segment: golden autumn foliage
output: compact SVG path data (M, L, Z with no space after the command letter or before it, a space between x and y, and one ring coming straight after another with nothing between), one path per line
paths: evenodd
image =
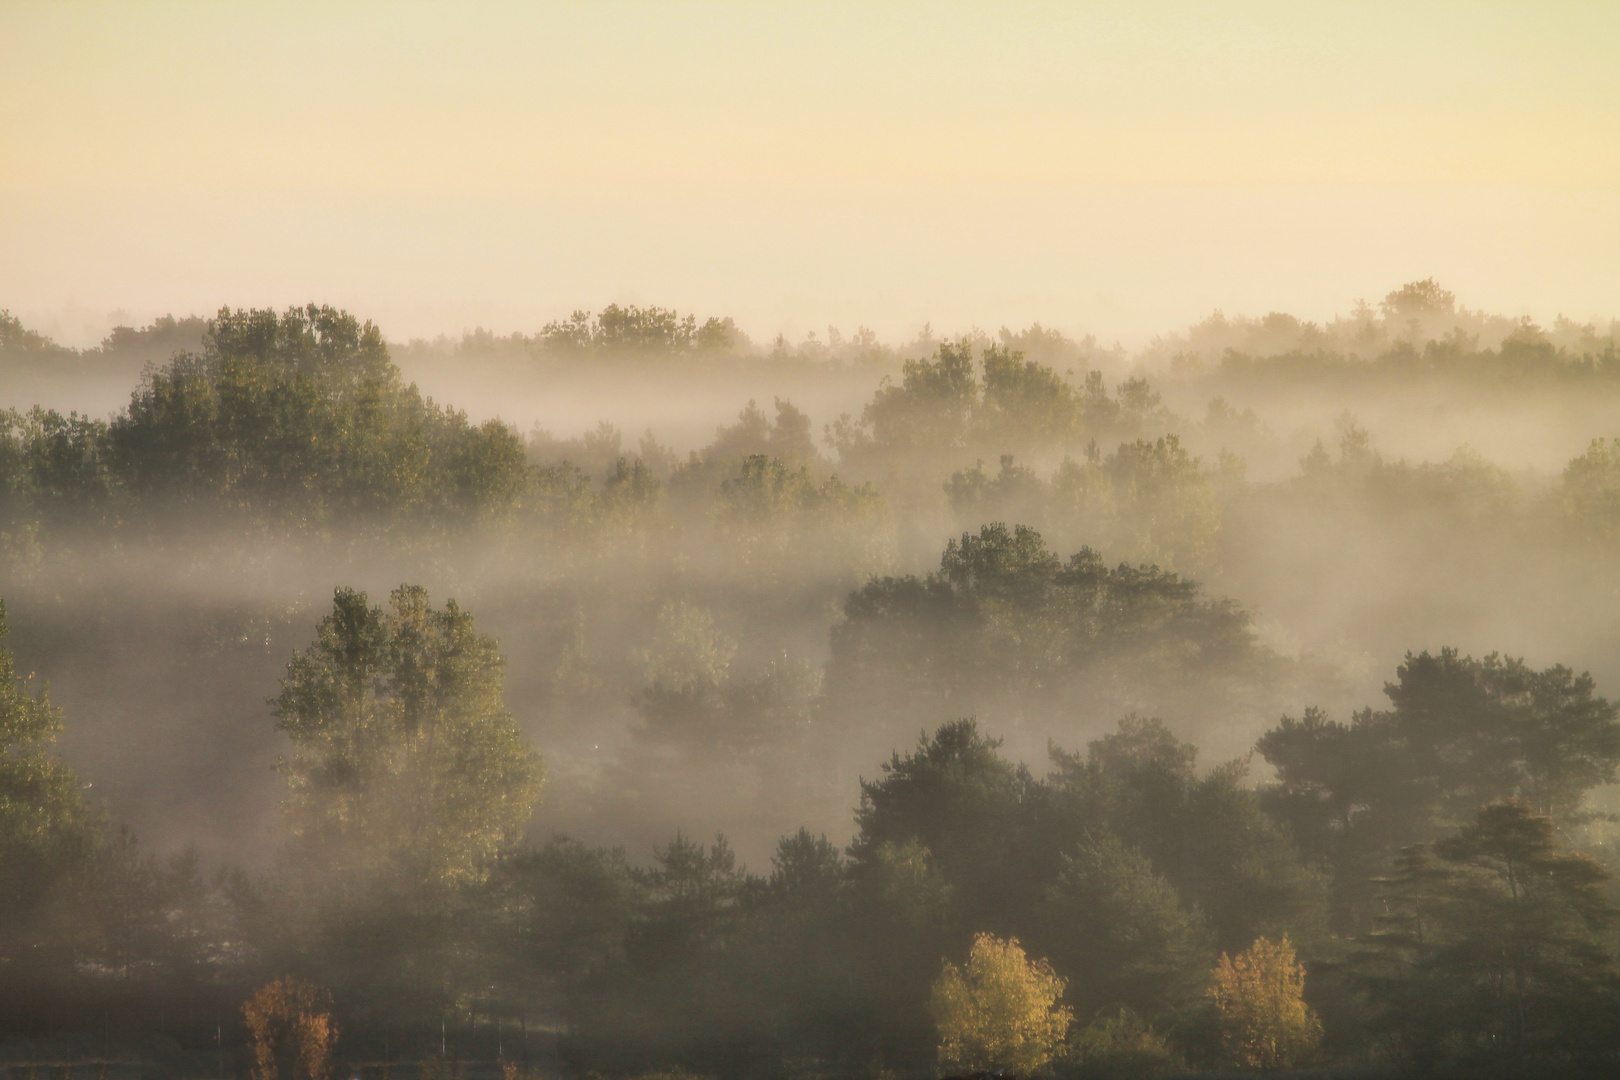
M242 1007L249 1032L253 1055L252 1080L327 1080L330 1073L330 1055L338 1033L330 1014L331 1002L327 992L309 982L289 978L277 980L260 988Z
M1248 950L1233 957L1223 953L1216 966L1209 992L1220 1023L1222 1062L1231 1067L1268 1070L1298 1065L1314 1051L1323 1034L1319 1020L1303 999L1305 968L1297 962L1293 947L1285 934L1279 941L1259 937Z
M939 1060L943 1066L973 1070L1005 1069L1022 1074L1033 1073L1046 1065L1061 1048L1073 1016L1070 1010L1058 1004L1066 984L1045 960L1029 960L1016 938L1004 940L983 932L975 937L966 965L962 969L947 960L932 990L931 1009L940 1033Z

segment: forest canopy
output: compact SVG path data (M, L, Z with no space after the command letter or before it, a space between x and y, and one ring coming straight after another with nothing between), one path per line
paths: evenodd
M728 318L617 304L520 332L391 344L377 324L321 304L158 319L78 351L0 316L0 582L0 871L0 1025L65 1061L90 1040L175 1079L240 1069L466 1074L736 1077L921 1076L968 1068L1090 1078L1323 1067L1428 1075L1605 1075L1620 1031L1620 723L1612 539L1620 524L1616 328L1561 319L1549 327L1474 311L1429 278L1325 323L1218 315L1132 352L1038 325L883 343L868 329L754 340ZM115 386L116 410L49 406L23 394Z

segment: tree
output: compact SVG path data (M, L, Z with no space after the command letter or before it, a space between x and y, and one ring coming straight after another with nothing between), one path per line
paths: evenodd
M327 1080L331 1073L330 1055L337 1037L337 1027L332 1023L330 995L315 985L286 977L259 988L242 1006L253 1053L252 1080Z
M610 964L623 958L625 938L633 915L642 898L642 889L622 849L593 849L576 840L558 836L542 847L525 851L501 863L494 878L502 918L498 926L494 952L512 984L537 983L536 991L553 994L578 988ZM517 1011L540 994L532 992L512 1004Z
M1568 463L1563 471L1562 492L1568 524L1572 532L1584 539L1600 543L1611 542L1620 531L1620 439L1596 438L1585 452Z
M494 640L475 631L472 618L451 601L441 610L434 609L424 588L403 585L390 595L390 612L368 605L366 593L340 588L312 646L290 661L280 694L271 700L279 727L292 740L293 753L277 762L288 783L288 818L303 855L339 870L384 871L406 881L452 885L480 881L497 855L515 844L536 806L543 781L541 758L524 743L501 699L503 662Z
M453 602L437 610L420 587L403 586L392 592L389 611L368 605L366 594L340 588L312 646L293 658L272 707L293 748L276 763L288 784L284 808L292 836L257 938L278 964L317 973L374 1023L426 1022L454 1006L464 1009L491 1003L492 936L489 877L499 858L515 851L540 795L543 773L539 756L526 745L501 701L503 663L494 640L475 631L472 618Z
M22 965L48 963L71 964L76 955L63 947L85 930L65 914L64 905L83 890L79 877L88 870L100 835L101 818L83 797L81 784L70 767L50 751L62 727L62 711L52 704L46 686L30 692L25 679L18 678L12 652L0 644L0 970L10 969L14 979ZM4 603L0 601L0 643L8 633Z
M1268 655L1255 642L1250 615L1231 601L1206 597L1198 583L1152 566L1107 566L1095 550L1083 549L1065 560L1050 550L1038 530L993 522L948 543L932 575L874 578L846 598L843 620L831 630L826 680L830 714L849 716L848 731L877 733L891 746L902 725L935 724L940 716L976 712L1019 713L1039 707L1094 710L1109 700L1156 701L1197 678L1201 694L1260 673Z
M1433 277L1411 282L1387 294L1380 304L1387 319L1393 321L1449 315L1455 311L1456 299L1455 294L1441 287Z
M1073 1035L1064 1053L1065 1074L1080 1080L1141 1080L1186 1071L1181 1058L1160 1034L1140 1016L1128 1009L1121 1009L1112 1014L1099 1016Z
M1042 448L1061 444L1076 432L1079 421L1079 405L1073 387L1048 366L1026 359L1021 352L993 345L986 348L982 357L983 373L983 400L975 415L979 438L985 441L989 449L996 451L1018 448Z
M971 342L964 340L956 344L942 343L932 359L906 360L903 365L901 385L882 385L863 411L859 425L846 420L833 428L832 441L846 463L873 451L885 454L924 454L959 447L966 436L980 390L973 363Z
M863 781L856 817L857 834L850 849L858 879L882 878L886 855L917 845L925 852L929 865L951 889L953 912L969 927L1029 906L1039 897L1046 868L1029 852L1030 801L1036 797L1036 784L1025 768L1012 764L997 752L1001 741L984 736L972 719L942 724L932 737L923 737L912 755L893 754L876 781Z
M65 527L95 525L108 506L115 489L107 458L107 423L74 413L65 416L36 406L24 413L14 409L0 411L0 550L15 558L31 554L32 541L41 528L68 531Z
M664 847L655 849L655 866L635 874L647 897L646 915L632 936L631 945L639 963L650 968L676 963L717 945L733 930L738 907L751 881L724 836L719 836L708 848L679 834Z
M1084 1016L1103 1008L1123 1006L1149 1012L1180 1006L1192 999L1201 987L1213 949L1214 935L1202 913L1183 902L1176 889L1141 853L1104 832L1082 843L1074 854L1064 856L1057 882L1049 889L1051 925L1042 940L1052 940L1052 955L1066 972L1088 974L1071 989L1071 1000Z
M1223 952L1213 973L1209 996L1217 1017L1223 1064L1246 1069L1274 1070L1300 1064L1313 1053L1322 1036L1320 1023L1303 998L1305 970L1297 961L1287 935L1277 940L1258 938L1248 950L1233 957Z
M847 880L846 868L840 850L823 835L813 836L805 827L800 827L795 834L781 838L772 859L772 871L766 884L773 898L801 905L828 904L837 897Z
M1575 813L1588 789L1614 780L1620 760L1620 707L1596 695L1594 679L1559 665L1538 672L1520 660L1492 654L1478 660L1444 648L1439 654L1408 655L1386 692L1394 706L1393 718L1409 761L1439 787L1440 806L1456 820L1466 820L1479 806L1508 797L1525 798L1541 813L1564 819Z
M672 358L709 352L719 353L748 347L748 341L730 318L711 317L699 326L694 315L682 315L673 309L610 304L595 316L578 309L567 319L546 324L533 341L540 353L556 358L578 357L589 354L633 358Z
M883 501L869 482L853 489L834 475L817 481L805 465L794 469L779 458L756 454L744 458L737 474L721 481L710 511L718 530L744 564L770 569L779 564L798 571L806 557L827 558L829 548L844 558L837 565L853 560L857 566L875 564L883 546Z
M1005 1070L1028 1075L1046 1066L1060 1050L1073 1017L1071 1011L1059 1004L1066 985L1044 960L1029 960L1016 937L1005 940L983 933L976 935L963 969L946 960L932 990L931 1007L939 1032L939 1060L943 1066L978 1071Z
M53 358L72 357L75 351L59 345L47 336L24 327L19 319L6 309L0 309L0 355L10 359L18 359L38 357Z
M1363 931L1369 882L1403 846L1425 842L1470 820L1481 807L1504 799L1523 798L1538 812L1570 825L1581 820L1586 792L1615 778L1620 762L1620 708L1596 694L1592 676L1558 665L1537 671L1518 659L1490 655L1476 660L1449 649L1408 655L1385 690L1393 708L1361 711L1347 725L1329 719L1319 710L1308 710L1302 719L1285 718L1257 742L1257 749L1277 770L1279 784L1265 794L1268 807L1290 826L1302 849L1335 869L1340 920Z
M1086 536L1091 543L1131 560L1183 571L1201 571L1213 560L1221 526L1220 509L1201 460L1188 454L1176 435L1124 443L1106 457L1081 464L1066 457L1050 484L1058 520L1067 535Z
M211 324L202 354L184 354L146 373L124 413L114 419L104 438L114 474L137 499L220 508L307 528L425 516L441 524L504 514L513 508L534 483L520 439L499 421L472 426L463 413L438 407L401 379L377 327L337 309L312 305L286 311L221 309Z
M707 846L679 835L654 851L654 866L629 871L639 889L635 914L625 936L623 961L609 964L571 1001L571 1044L576 1051L616 1073L648 1072L657 1064L680 1063L708 1073L739 1045L762 1040L758 987L739 985L738 961L747 920L746 902L759 895L762 883L746 874L723 835Z
M1313 937L1321 927L1325 895L1321 876L1302 862L1284 830L1264 813L1257 795L1244 782L1246 763L1241 759L1220 765L1200 777L1195 768L1196 748L1176 738L1161 721L1130 716L1121 720L1116 731L1090 744L1085 757L1053 747L1053 784L1058 801L1069 806L1067 813L1099 835L1113 835L1146 857L1189 907L1201 912L1214 932L1216 947L1238 949L1258 936L1285 932Z
M1390 877L1380 882L1384 907L1356 960L1359 978L1373 1006L1373 1028L1386 1036L1399 1061L1423 1070L1445 1065L1562 1063L1565 1068L1596 1067L1620 1049L1620 972L1616 972L1612 936L1620 915L1608 893L1609 874L1592 859L1561 848L1552 821L1518 800L1483 807L1469 824L1430 845L1408 847Z

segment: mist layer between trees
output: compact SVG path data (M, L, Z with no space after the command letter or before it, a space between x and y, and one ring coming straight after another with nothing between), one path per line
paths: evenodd
M1607 441L1620 399L1616 327L1509 320L1467 310L1434 282L1413 283L1328 325L1217 316L1133 355L1038 327L882 344L866 331L757 345L728 320L616 306L523 334L389 345L378 328L332 308L230 311L116 331L98 350L68 351L6 319L0 385L18 407L0 417L0 541L11 650L62 710L59 751L89 791L53 779L66 866L73 848L155 927L146 940L118 939L108 913L69 907L78 938L29 920L12 943L49 941L64 968L30 967L57 994L76 965L104 997L152 980L179 995L297 967L333 989L358 1032L427 1029L435 1017L565 1015L581 1066L757 1072L784 1058L922 1066L932 1055L928 981L979 932L1012 934L1055 965L1080 1023L1124 1005L1174 1061L1217 1053L1198 1006L1214 958L1287 933L1318 980L1329 1053L1356 1056L1380 1037L1441 1055L1344 965L1399 899L1382 886L1414 844L1472 874L1517 823L1475 816L1497 805L1558 825L1536 848L1555 880L1561 844L1613 863L1607 804L1616 760L1613 541L1620 524L1620 451ZM1570 959L1537 1008L1613 977ZM1559 902L1601 940L1597 900L1571 879ZM49 758L49 707L15 689L34 726L22 741ZM458 765L417 748L418 732L467 732ZM293 915L288 889L325 900ZM505 933L529 950L496 962ZM128 403L100 420L117 385Z

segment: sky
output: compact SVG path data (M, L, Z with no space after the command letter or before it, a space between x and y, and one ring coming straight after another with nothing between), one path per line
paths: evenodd
M979 3L44 3L0 1L0 305L70 344L91 344L116 320L318 300L376 319L392 340L477 327L528 332L575 309L634 302L734 318L756 337L868 325L886 336L1041 323L1134 346L1216 311L1326 319L1413 279L1435 276L1468 306L1544 319L1620 316L1620 3Z

